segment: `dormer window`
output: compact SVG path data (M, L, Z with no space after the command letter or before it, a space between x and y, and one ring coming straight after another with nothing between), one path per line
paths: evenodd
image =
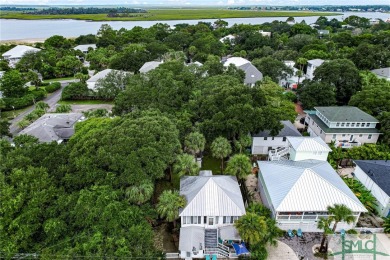
M356 123L356 126L359 127L360 127L360 123Z
M341 127L344 127L345 125L345 123L341 123Z
M364 127L365 127L365 123L362 123L361 126Z
M350 123L347 123L346 126L349 127L350 125Z
M336 123L336 126L339 127L340 125L340 123Z
M355 123L351 123L351 127L355 127Z

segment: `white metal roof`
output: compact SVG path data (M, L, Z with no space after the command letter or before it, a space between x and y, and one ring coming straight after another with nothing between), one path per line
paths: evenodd
M96 44L86 44L82 45L79 45L75 47L74 46L74 50L79 50L83 52L89 51L88 50L89 48L96 49Z
M185 196L187 201L187 205L180 214L180 216L241 216L245 214L245 208L242 196L236 177L232 176L226 176L218 175L216 176L185 176L181 178L180 185L180 194Z
M104 70L99 72L94 75L89 79L88 78L87 83L97 82L98 80L106 77L109 73L113 71L112 69L106 69Z
M329 147L319 136L315 137L307 137L301 136L303 137L287 137L287 139L293 149L297 151L319 151L330 152L331 150Z
M182 227L180 230L179 248L177 248L181 251L184 251L191 252L193 248L194 246L198 251L201 243L203 248L204 248L205 244L205 229L204 227L196 226L188 226L186 227Z
M224 43L225 40L227 40L231 41L235 39L236 37L233 35L230 34L224 37L219 40L220 42Z
M313 65L317 67L323 64L321 63L324 63L324 60L320 59L314 59L312 60L308 60L308 63Z
M22 45L18 45L1 55L4 57L9 59L20 58L27 52L31 51L33 52L37 52L41 50L30 46Z
M327 162L316 160L305 160L300 162L290 161L259 161L258 164L260 169L259 178L263 183L275 210L279 212L304 212L327 211L327 207L336 204L343 204L350 208L353 212L366 212L366 209L344 182Z
M139 70L140 73L146 73L156 68L164 62L153 61L149 61L151 62L146 62Z
M241 57L230 57L232 58L228 58L224 64L224 66L230 66L228 65L233 64L237 67L239 67L247 63L250 63L250 61Z

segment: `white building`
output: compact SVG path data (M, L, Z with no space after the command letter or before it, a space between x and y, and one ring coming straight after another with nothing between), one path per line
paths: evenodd
M252 142L252 148L251 150L253 155L257 155L259 154L264 155L268 154L270 150L279 148L288 147L287 137L289 136L293 137L294 136L301 136L301 135L294 125L289 121L280 121L283 127L276 136L272 136L270 131L268 130L263 131L257 134L253 135Z
M261 81L263 78L263 74L248 60L241 57L232 57L228 59L224 62L224 66L227 67L231 64L235 65L238 68L245 72L244 84L249 86L252 87L257 83L255 82Z
M79 50L85 54L87 54L90 48L94 50L97 48L96 45L97 44L82 44L84 45L79 45L73 48L75 50Z
M354 172L354 177L358 179L371 193L376 199L378 203L377 210L380 216L385 217L390 217L390 160L355 160L354 162L356 165Z
M298 86L302 81L306 79L306 78L302 71L302 75L299 77L298 75L299 71L298 69L293 66L295 66L295 62L293 61L284 61L284 64L293 70L293 73L291 74L287 74L287 77L285 78L281 78L279 81L279 85L283 87L292 89L296 90Z
M311 81L314 77L314 71L315 71L317 67L321 66L325 61L321 59L315 59L311 60L308 60L308 62L306 74L306 78L310 79Z
M2 54L3 59L7 61L8 61L10 67L15 67L15 66L24 55L28 52L37 52L41 50L30 46L22 45L18 45L13 48Z
M223 43L227 42L232 44L233 46L234 44L234 42L236 38L234 35L232 35L230 34L226 36L221 38L219 41Z
M224 240L241 240L233 225L235 220L246 213L242 195L236 177L219 175L213 176L211 171L201 171L198 176L185 176L180 179L180 194L186 198L187 204L185 208L180 211L181 225L180 234L179 249L181 258L203 258L206 254L210 255L215 254L221 257L228 257L234 255L228 248L222 244Z
M89 79L86 81L88 89L94 90L96 89L96 85L97 81L106 77L110 72L115 71L115 70L110 69L106 69L104 70L99 72L94 75Z
M278 227L284 230L293 229L300 229L304 232L322 232L317 227L317 223L320 217L328 217L327 207L337 204L343 204L352 210L356 219L354 223L350 224L343 222L338 223L336 231L352 229L355 226L361 213L367 211L363 205L334 170L328 162L317 160L309 160L295 161L286 160L276 161L258 161L259 171L258 181L260 194L264 204L271 209L273 217L278 222Z
M272 33L270 32L266 32L262 30L259 30L259 33L263 36L267 37L271 37Z
M344 148L350 148L354 146L359 146L366 143L376 143L380 134L376 127L376 126L379 121L375 118L359 109L357 107L345 106L339 107L336 106L332 107L315 107L315 111L307 111L307 115L305 121L308 125L308 131L311 136L319 136L327 143L334 141L336 146Z

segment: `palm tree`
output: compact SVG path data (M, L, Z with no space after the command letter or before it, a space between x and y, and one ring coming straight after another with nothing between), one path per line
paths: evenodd
M140 205L146 202L152 197L154 190L154 186L152 182L150 181L145 181L139 185L135 185L127 188L125 192L125 195L127 199L130 203L136 203L134 204Z
M254 245L264 241L267 235L267 223L265 217L257 215L256 213L247 212L247 213L239 218L234 224L241 238L248 243Z
M327 237L328 235L333 233L330 227L330 225L332 221L328 218L326 218L320 217L318 222L317 224L317 228L324 230L323 235L319 252L327 252L328 243L327 242Z
M270 218L272 213L271 210L262 204L260 203L254 203L252 202L247 209L247 212L255 213L260 216L263 216L267 218Z
M239 153L242 153L243 149L251 145L251 137L247 135L241 135L239 139L234 141L234 144L239 151Z
M308 60L305 58L298 58L297 60L297 64L300 65L300 71L303 71L304 66L307 64Z
M211 145L211 150L213 157L218 158L216 159L221 159L221 174L223 173L224 165L223 161L225 157L226 157L231 154L232 151L231 146L229 142L226 138L220 137L219 137L215 139Z
M352 210L347 207L346 205L342 204L336 204L332 207L333 206L328 206L327 208L329 216L329 219L334 223L332 231L335 232L338 223L342 221L343 221L349 224L355 221L355 216L353 216Z
M157 211L160 216L165 218L168 222L173 222L174 227L176 227L176 220L179 216L179 210L180 208L184 208L186 204L186 201L184 197L179 194L179 191L165 190L160 196L157 205Z
M237 154L233 156L232 156L228 162L227 168L226 169L226 173L231 174L229 175L234 175L239 179L244 179L248 176L247 175L251 173L252 168L251 167L251 163L249 157L244 154Z
M386 217L385 219L384 217L384 224L383 222L384 232L386 233L390 233L390 217Z
M278 241L277 239L281 237L283 235L284 231L279 228L275 219L269 218L267 220L266 218L267 229L267 233L265 239L266 242L273 246L276 246Z
M204 150L206 142L204 135L198 132L193 132L186 136L184 144L185 144L186 148L189 152L195 156L195 158L196 158L198 154Z
M174 173L178 174L179 177L182 177L184 175L194 175L198 174L199 170L199 166L198 165L194 160L193 156L192 156L188 154L182 154L177 156L175 164L173 165L173 169Z

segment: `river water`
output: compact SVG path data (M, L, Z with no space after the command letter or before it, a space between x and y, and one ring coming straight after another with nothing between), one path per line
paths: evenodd
M171 26L182 23L195 24L200 21L213 23L216 19L192 20L149 21L115 21L93 22L81 20L60 19L58 20L26 20L4 19L0 19L0 40L40 39L49 37L55 35L61 35L65 37L76 37L80 35L91 34L96 34L102 24L108 24L115 29L125 28L130 29L136 26L147 28L157 23L165 23ZM236 18L222 19L228 22L230 26L234 24L261 24L267 22L271 22L275 20L284 21L288 18L286 17L262 17L258 18ZM351 15L355 15L368 18L378 18L385 20L389 18L390 14L373 12L346 12L341 15L335 16L328 16L328 20L335 18L339 20L342 20ZM296 23L305 20L307 24L315 23L319 16L313 16L311 17L295 17Z

